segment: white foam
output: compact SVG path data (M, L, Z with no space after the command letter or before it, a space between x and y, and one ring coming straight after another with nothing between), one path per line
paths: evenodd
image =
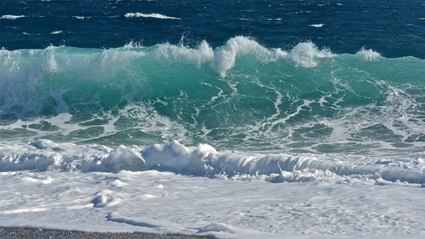
M81 20L88 19L92 17L78 16L72 16L75 18Z
M16 19L26 17L23 15L4 15L0 17L0 19L5 19L14 20Z
M50 33L50 34L54 35L63 33L63 31L61 30L57 31L54 31Z
M182 20L179 18L166 16L158 13L145 14L137 12L135 13L128 13L124 15L124 16L128 18L133 17L139 17L150 18L165 19Z
M156 144L143 149L134 146L130 147L120 146L114 149L103 146L93 145L77 145L69 143L58 144L48 140L36 140L26 145L15 144L7 145L1 145L0 158L0 171L11 171L32 169L45 170L88 171L96 171L117 172L122 170L141 171L155 169L193 175L239 179L255 179L280 182L287 181L306 181L325 180L330 181L373 180L381 178L390 182L403 181L411 183L425 183L425 175L422 171L425 164L412 162L417 168L406 169L402 167L393 167L378 163L368 165L354 164L336 156L318 156L307 154L296 155L284 154L269 154L241 153L225 151L217 152L211 145L201 144L196 147L187 147L174 140L170 144L162 145Z
M320 28L324 26L324 24L310 24L312 25L308 25L310 26L318 28Z
M395 189L384 180L378 180L380 185L333 183L313 181L301 183L270 183L258 181L249 182L214 178L184 176L172 173L151 170L142 172L121 171L117 173L79 172L72 173L55 171L37 172L24 171L13 173L0 173L0 192L2 196L0 203L0 227L17 227L46 228L91 231L141 232L163 234L181 234L213 237L214 238L334 238L398 238L422 238L425 227L423 223L425 203L423 199L423 188L399 187ZM116 187L117 180L127 184L121 187ZM159 182L166 187L158 187Z

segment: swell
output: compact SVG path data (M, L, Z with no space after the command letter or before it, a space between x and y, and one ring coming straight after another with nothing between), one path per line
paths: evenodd
M300 43L291 50L269 49L246 37L237 37L229 39L226 45L213 49L204 41L196 48L189 48L181 45L161 44L151 47L144 47L131 44L116 49L85 49L66 47L50 47L40 50L0 51L0 108L0 134L3 139L28 140L45 138L60 142L97 143L114 146L121 144L151 145L177 139L188 145L208 143L221 149L233 149L274 152L280 152L284 149L300 152L324 153L331 152L357 152L411 150L422 150L425 142L424 123L424 84L421 79L425 72L424 60L411 57L388 59L371 50L362 49L355 54L334 54L328 49L319 49L311 42Z

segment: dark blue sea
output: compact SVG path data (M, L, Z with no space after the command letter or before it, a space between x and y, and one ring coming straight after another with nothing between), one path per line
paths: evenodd
M290 50L299 43L310 41L320 48L328 48L334 53L341 54L345 53L354 54L363 47L380 53L383 57L394 58L411 56L423 59L425 55L424 51L425 23L424 7L425 2L420 0L402 1L363 1L359 0L333 1L319 1L315 0L303 1L176 1L132 1L128 0L118 1L103 0L81 1L65 1L2 1L0 11L1 46L8 50L27 49L43 49L51 45L84 48L108 49L121 47L130 42L139 43L146 47L167 43L174 44L183 43L188 46L195 47L205 40L214 48L224 45L228 40L236 36L245 36L251 38L266 48L279 48ZM156 13L159 16L142 16Z
M267 174L300 169L334 173L341 176L353 175L380 176L386 180L425 183L424 163L425 139L425 1L366 1L356 0L322 1L317 0L295 1L258 0L252 1L161 1L99 0L87 1L21 0L23 1L0 1L0 171L57 169L108 170L106 158L114 159L114 170L126 169L141 170L156 168L198 175L214 175L221 172L229 174ZM191 147L209 146L209 153L189 154ZM241 166L254 158L256 163L249 170ZM140 156L133 161L132 152ZM300 155L311 155L305 161Z

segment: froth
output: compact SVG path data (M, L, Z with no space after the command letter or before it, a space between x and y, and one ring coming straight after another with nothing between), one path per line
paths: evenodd
M279 182L288 181L306 181L317 180L357 182L363 180L376 180L375 184L392 184L402 181L406 181L410 183L425 183L425 176L420 168L416 169L406 169L402 167L385 166L381 161L368 165L361 164L357 165L342 161L331 155L319 158L310 154L293 155L287 154L259 154L225 151L219 152L211 146L206 144L200 144L196 147L186 147L178 142L173 141L165 145L156 144L143 149L136 146L128 147L122 145L114 149L99 145L77 145L69 143L58 144L48 140L37 140L25 145L3 145L0 154L0 171L11 171L31 169L45 170L88 171L97 171L116 172L121 170L140 171L152 169L192 175L215 177L222 177L238 179L260 179ZM420 160L413 164L425 166Z

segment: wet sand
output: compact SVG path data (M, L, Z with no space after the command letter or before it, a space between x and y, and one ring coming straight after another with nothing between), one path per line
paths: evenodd
M122 239L133 239L133 238L137 239L141 238L146 239L208 239L208 237L191 236L183 235L171 235L169 234L165 235L134 232L135 233L111 232L89 232L75 231L59 230L39 229L17 228L0 228L0 238L8 238L12 239L19 238L19 239L26 238L30 239L37 238L44 239L48 238L75 239L79 238L98 239Z

